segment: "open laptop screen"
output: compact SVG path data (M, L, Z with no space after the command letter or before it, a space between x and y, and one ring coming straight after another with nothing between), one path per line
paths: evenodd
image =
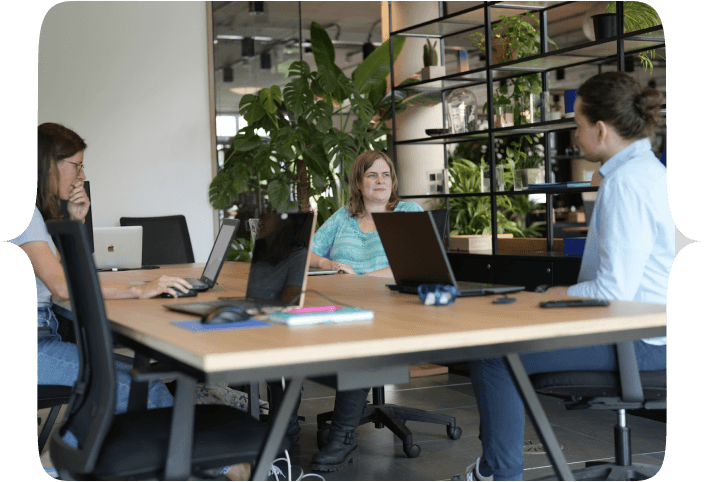
M247 299L279 301L287 303L297 303L305 289L306 273L314 219L314 213L268 213L260 218L253 253L246 294Z
M229 250L229 246L236 230L239 224L239 220L225 219L222 225L202 275L201 280L208 284L208 286L212 288Z

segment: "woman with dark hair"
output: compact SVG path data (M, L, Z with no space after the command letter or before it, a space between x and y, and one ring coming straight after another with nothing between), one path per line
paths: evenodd
M51 308L52 300L68 300L69 294L66 279L53 242L44 222L60 218L59 200L66 200L70 220L84 222L90 203L83 186L85 178L83 156L86 144L75 132L59 124L45 123L38 127L38 174L37 201L32 219L26 230L18 237L10 241L23 249L31 261L35 274L37 290L38 327L42 333L38 335L38 385L63 385L72 386L78 377L79 359L76 344L62 341L57 331L58 321ZM175 295L175 288L185 292L191 287L188 282L179 278L163 276L158 279L142 285L116 284L101 285L103 296L108 299L149 298L165 292ZM130 377L127 373L132 367L124 363L117 363L118 388L116 398L116 410L118 414L127 410ZM170 406L174 400L163 383L151 383L148 404L149 408ZM75 438L68 432L68 440L75 442Z
M642 89L636 81L624 73L610 72L591 77L579 88L575 104L576 138L585 158L601 164L598 175L599 188L589 229L577 284L570 287L555 287L547 291L551 294L657 303L665 304L669 272L675 256L675 229L668 205L665 168L653 153L648 137L660 119L661 94L653 88ZM480 437L484 453L454 480L521 480L523 468L522 452L525 417L523 403L502 358L470 361L470 372L481 418ZM613 344L520 355L528 374L557 371L616 371L617 361ZM638 340L634 344L639 371L663 370L666 366L666 337Z
M417 203L400 201L397 195L398 182L392 161L385 153L377 151L365 151L356 158L352 166L350 177L350 197L347 205L341 208L328 219L315 234L311 255L311 266L353 274L392 277L391 270L372 217L372 212L418 212L423 210Z

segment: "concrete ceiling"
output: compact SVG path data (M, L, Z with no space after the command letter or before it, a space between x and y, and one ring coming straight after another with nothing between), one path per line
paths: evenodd
M237 113L241 96L230 91L233 87L268 87L275 84L282 86L286 83L285 73L287 64L298 59L299 15L299 2L264 2L264 14L255 15L250 13L250 2L213 2L214 54L216 94L216 109L218 113ZM337 64L349 75L362 60L362 44L369 41L377 45L381 43L381 1L335 2L304 1L300 3L304 46L309 39L310 25L314 20L325 28L336 46ZM604 2L568 2L568 4L548 11L548 35L562 48L589 41L587 33L590 15L603 12ZM665 68L656 69L653 75L642 73L637 64L634 74L643 84L654 79L661 90L665 89ZM596 66L568 69L568 81L579 82L596 73ZM255 57L247 59L242 56L242 37L255 37ZM449 37L445 43L447 52L459 47L473 49L463 36ZM449 14L477 5L482 2L446 2ZM261 53L268 53L272 59L270 68L262 70ZM233 68L233 82L224 82L223 75L226 67ZM303 58L315 69L312 53L304 53ZM413 2L427 4L428 9L437 9L437 2ZM552 87L560 89L560 81L552 80ZM533 2L547 5L551 2Z

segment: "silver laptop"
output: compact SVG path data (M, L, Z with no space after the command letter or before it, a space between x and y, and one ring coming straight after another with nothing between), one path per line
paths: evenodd
M390 289L407 293L417 293L418 286L422 284L442 284L453 285L457 288L458 296L476 296L494 294L501 294L522 291L526 287L474 282L456 281L443 246L432 213L427 212L405 212L371 213L396 282L395 284L387 285Z
M200 292L211 289L214 285L225 260L240 222L238 219L224 219L219 231L207 262L200 278L185 278L192 286L191 290Z
M141 268L143 230L141 226L131 226L129 227L97 227L93 229L94 247L94 259L96 268L101 269L136 269Z
M260 218L257 239L255 241L245 297L222 299L214 301L179 303L164 305L171 310L201 316L217 308L225 306L236 306L244 309L253 315L278 311L288 307L303 307L307 281L307 269L309 262L316 213L270 213Z

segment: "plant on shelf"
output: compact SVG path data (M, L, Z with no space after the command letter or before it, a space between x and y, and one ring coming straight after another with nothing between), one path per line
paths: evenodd
M456 173L454 177L450 174L449 193L480 192L481 168L487 164L486 157L488 141L469 142L457 146L449 160L449 174ZM518 237L541 237L543 222L528 223L530 214L542 206L530 200L529 195L499 195L496 200L502 214L496 218L502 233L517 233L516 229L523 234L513 234ZM467 198L450 198L450 208L451 230L456 234L479 234L491 232L490 197L469 197ZM519 166L529 166L531 162L543 163L543 156L538 148L525 155L532 158L528 161L523 159L525 150L516 150L518 146L513 146L513 153L503 146L505 142L503 138L495 138L496 166L502 166L506 190L514 189L516 160ZM538 140L532 138L524 141L534 143ZM473 163L466 159L477 159ZM480 177L470 179L471 175ZM504 224L510 221L516 224ZM471 166L466 163L471 162Z
M260 90L258 94L242 96L239 112L249 124L238 132L225 156L224 165L210 184L209 200L216 209L226 209L236 203L238 194L263 191L271 208L279 211L294 210L309 211L311 199L316 202L319 210L318 220L321 224L348 199L349 193L348 173L353 161L361 151L372 149L383 150L387 147L386 136L390 131L385 122L391 115L391 97L387 95L386 79L390 70L389 41L385 42L360 63L349 78L335 63L335 49L326 31L315 22L311 26L311 40L317 71L312 71L306 62L292 62L288 73L289 81L282 90L278 85ZM413 94L396 103L396 113L415 104ZM400 54L405 38L394 38L394 59Z
M491 201L489 196L449 197L450 225L450 235L491 235ZM497 195L496 199L497 207L497 225L499 234L512 234L517 237L539 236L538 223L526 226L524 213L518 210L526 204L523 200L517 201L506 195ZM481 192L481 165L462 158L454 158L448 170L449 178L449 194L458 194L476 192ZM505 168L505 180L512 180L511 172ZM531 211L536 208L534 204Z
M623 4L624 17L623 21L625 33L628 33L636 31L661 25L662 23L655 9L646 3L633 1L625 1ZM656 53L655 50L649 50L637 54L644 71L648 69L652 75L653 68L653 60L657 57L664 59L664 57ZM616 13L616 2L609 2L605 9L605 13Z
M426 39L426 43L423 47L423 59L424 67L437 66L438 64L438 56L435 47L437 45L437 41L431 45L430 39Z
M540 53L540 33L535 27L539 22L536 16L530 12L512 16L500 15L498 23L492 24L492 54L493 63L499 63L529 57ZM540 73L535 73L518 77L507 78L494 92L493 99L496 127L502 127L530 123L535 121L526 114L531 113L536 105L534 98L541 95L543 88ZM480 50L486 51L486 44L483 32L474 32L467 38ZM548 37L547 41L557 49L558 45ZM483 110L486 114L489 103L485 103ZM545 101L537 105L546 105Z

